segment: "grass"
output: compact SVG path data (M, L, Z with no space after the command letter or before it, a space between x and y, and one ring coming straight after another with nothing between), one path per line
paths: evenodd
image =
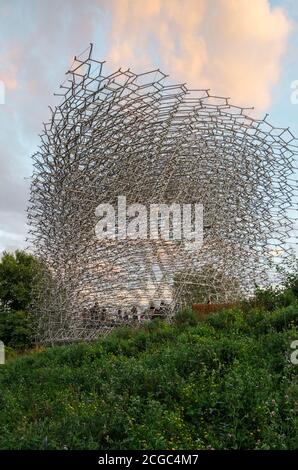
M106 338L90 344L85 343L53 348L9 360L8 365L0 367L0 449L255 449L296 449L298 445L298 394L297 367L290 362L291 342L298 339L298 305L294 304L271 312L253 308L227 310L212 315L205 321L198 323L190 312L181 312L173 326L157 320L140 329L121 328Z

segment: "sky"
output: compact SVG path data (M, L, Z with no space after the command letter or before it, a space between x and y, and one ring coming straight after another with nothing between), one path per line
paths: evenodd
M38 148L42 124L50 118L49 106L58 102L53 93L58 91L75 56L87 48L90 43L94 43L94 57L99 60L105 60L107 69L111 71L119 67L129 67L136 72L159 68L170 76L171 82L186 82L192 88L210 88L214 95L230 97L233 104L255 107L255 115L262 117L269 112L271 123L279 127L289 127L298 138L298 105L290 99L293 92L291 85L298 77L298 0L62 0L0 0L0 248L0 252L26 247L26 212L32 168L31 156Z

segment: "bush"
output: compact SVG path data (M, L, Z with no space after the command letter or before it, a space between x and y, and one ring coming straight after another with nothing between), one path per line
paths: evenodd
M23 350L32 346L33 342L34 323L32 315L29 313L32 294L32 290L37 282L37 276L39 263L33 256L22 251L16 251L14 254L4 253L1 259L0 266L0 339L4 342L6 346Z
M175 323L180 326L185 325L190 325L194 326L198 323L198 319L196 314L195 314L191 308L185 308L177 313L175 317Z
M298 301L298 262L296 259L296 264L292 272L288 273L285 277L284 286L286 290L290 290Z
M296 417L297 403L297 380L296 367L289 362L290 344L297 336L298 311L296 304L272 312L256 309L245 311L234 309L211 314L206 322L194 322L190 311L180 312L173 326L157 320L139 329L122 329L92 344L80 344L50 348L44 352L16 359L0 369L0 388L6 392L0 395L0 449L99 449L103 450L124 449L297 449L298 430Z
M242 308L246 310L253 308L263 309L265 311L272 311L278 308L282 307L286 307L297 302L294 292L291 288L285 287L272 287L264 288L257 287L254 296L251 300L242 302Z
M0 338L4 343L7 346L18 349L26 349L32 346L33 340L33 320L30 314L26 312L20 311L2 311L0 314Z
M36 281L36 275L38 263L36 259L32 255L28 254L23 251L17 251L13 254L4 252L0 263L0 303L5 310L25 311L28 309L31 302L31 296L33 287Z
M186 309L178 313L172 325L158 319L138 328L122 328L91 344L83 343L58 347L12 360L4 367L0 367L0 389L6 391L0 395L0 449L98 449L107 451L117 449L296 449L298 440L297 405L298 382L297 367L290 362L291 342L298 339L298 307L294 277L281 289L258 290L255 299L239 307L210 314L204 322L199 322L192 310ZM23 348L30 344L32 333L32 319L26 311L10 309L8 303L0 315L0 339L16 348Z

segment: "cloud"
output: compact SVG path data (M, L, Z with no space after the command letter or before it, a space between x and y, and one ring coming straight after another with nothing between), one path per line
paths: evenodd
M130 66L136 72L158 67L169 75L172 82L186 82L194 88L210 88L213 94L231 96L234 103L250 106L255 105L260 112L266 109L272 100L272 89L280 78L282 62L291 28L291 23L282 9L270 6L269 0L63 0L0 0L1 29L0 34L0 79L5 85L5 105L0 104L0 123L2 135L0 146L0 250L9 245L9 239L18 241L26 231L21 225L25 219L25 211L27 196L27 184L23 179L32 173L30 154L37 150L38 136L42 128L42 122L50 118L47 105L56 103L51 93L59 90L59 85L65 78L64 72L70 66L73 56L86 48L90 42L94 42L97 59L106 60L109 68Z
M291 23L282 9L277 7L273 8L267 0L154 0L149 2L145 0L112 0L112 28L109 38L110 47L106 57L117 66L128 65L134 69L138 67L161 65L165 72L170 74L172 80L186 82L191 86L197 88L206 87L216 94L231 97L236 104L253 106L262 111L271 104L273 86L278 82L281 72L282 58L286 51L288 38L291 30Z

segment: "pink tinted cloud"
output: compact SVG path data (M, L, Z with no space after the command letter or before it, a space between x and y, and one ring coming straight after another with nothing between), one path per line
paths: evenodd
M18 78L20 55L21 51L19 47L12 46L4 53L2 53L0 57L2 66L0 68L0 81L4 83L6 88L9 90L16 90L20 85Z
M268 108L272 99L272 89L280 77L283 57L287 48L287 42L291 29L291 23L282 9L270 6L269 0L113 0L65 1L61 7L60 15L56 15L56 9L61 3L53 0L50 4L44 1L27 3L35 18L34 26L18 43L18 47L11 47L5 56L1 56L1 62L6 65L5 70L0 66L0 78L9 89L28 88L27 92L47 89L52 68L62 61L66 65L70 57L84 49L92 39L103 38L107 49L104 58L110 66L128 66L137 71L160 66L165 73L169 73L172 81L188 82L189 86L210 88L215 94L231 96L234 102L244 105L254 105L260 110ZM20 83L19 74L21 69L25 74Z
M149 2L145 0L112 0L109 4L111 9L112 26L108 40L110 47L107 54L107 60L112 61L115 66L127 65L139 69L146 66L156 66L158 61L166 73L170 73L172 80L187 81L190 86L211 88L214 93L232 97L235 102L244 105L254 105L261 111L269 106L272 98L272 87L278 82L281 72L282 58L286 51L288 38L291 30L291 23L282 9L270 6L269 0L154 0Z

